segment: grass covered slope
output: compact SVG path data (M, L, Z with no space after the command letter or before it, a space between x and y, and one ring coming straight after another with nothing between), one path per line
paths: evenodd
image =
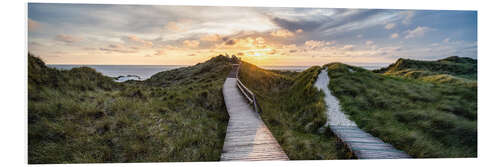
M329 87L332 92L339 100L344 112L364 130L376 136L415 157L477 157L477 86L467 84L454 84L426 81L419 77L415 78L393 74L395 72L409 70L420 70L437 75L446 73L446 75L473 76L477 75L464 69L473 69L474 68L454 69L460 65L454 62L450 64L442 64L442 61L434 62L425 62L399 59L398 62L378 72L383 72L384 74L376 73L360 68L338 63L327 64L330 79ZM412 62L415 64L409 64L405 62Z
M394 63L385 68L379 70L375 70L374 72L381 73L388 75L396 76L413 79L417 79L429 82L454 84L469 85L473 86L476 84L477 76L477 60L470 58L453 56L447 58L435 61L423 61L407 59L399 59Z
M327 120L323 98L324 95L313 86L320 69L318 66L312 67L301 73L293 72L281 72L266 70L245 62L243 62L240 68L239 77L244 84L255 93L262 108L261 116L264 121L288 156L292 160L338 159L343 159L348 158L347 151L343 146L331 132L322 127Z
M228 117L225 108L221 91L222 84L230 69L231 59L221 56L213 58L207 62L191 67L177 69L175 73L165 72L159 74L144 82L135 81L124 83L115 83L111 78L104 76L90 68L83 67L70 70L58 70L45 66L44 62L33 55L28 55L28 160L29 164L48 163L86 163L109 162L152 162L175 161L214 161L219 159L223 145ZM165 83L172 78L183 78L178 80L179 84ZM217 73L218 75L205 75L209 73Z

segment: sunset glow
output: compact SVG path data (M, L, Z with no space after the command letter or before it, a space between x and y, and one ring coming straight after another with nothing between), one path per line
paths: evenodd
M29 3L28 8L28 48L30 52L40 57L50 64L131 64L190 65L198 63L220 54L236 55L247 61L260 65L294 65L301 66L320 65L334 61L353 64L374 63L389 63L400 57L426 60L454 56L477 57L477 27L476 12L466 11L429 11L350 9L282 8L209 7L199 7L111 5L59 4L47 4Z

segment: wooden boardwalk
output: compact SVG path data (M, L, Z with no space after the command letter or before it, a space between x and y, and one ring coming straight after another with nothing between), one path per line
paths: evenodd
M407 158L411 158L409 155L402 151L398 150L391 145L383 142L383 141L367 133L360 129L356 126L345 126L331 125L329 126L333 133L337 135L344 143L354 154L357 158L362 159L390 159Z
M254 111L253 106L249 104L247 100L237 86L238 79L237 78L239 65L233 65L233 69L223 85L223 94L226 107L230 117L227 129L222 153L221 157L221 161L239 160L244 161L273 160L288 160L288 158L276 140L261 119L258 113Z

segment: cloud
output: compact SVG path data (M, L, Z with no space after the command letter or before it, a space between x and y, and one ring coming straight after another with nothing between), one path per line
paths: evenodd
M369 46L374 44L374 42L370 40L366 41L365 44Z
M450 42L450 38L447 38L442 41L445 43L449 43Z
M315 31L324 36L327 35L333 36L350 32L359 32L364 29L369 29L376 26L383 25L384 23L391 22L395 20L397 16L395 13L387 12L383 10L376 10L349 9L346 9L335 12L334 11L334 15L323 20L318 20L321 24L319 28Z
M228 40L223 44L225 45L232 46L230 45L235 45L236 44L236 40L232 39Z
M156 50L154 54L156 56L162 56L166 55L167 51L164 49L159 49L161 50Z
M144 46L150 47L154 45L153 44L151 41L148 41L141 39L134 35L129 35L125 37L125 41L132 41L130 42L138 43Z
M304 44L307 48L312 49L319 48L324 46L331 45L335 43L335 41L319 41L313 40L309 40L304 43Z
M122 48L122 46L118 44L111 44L107 47L111 48L115 48L114 49L118 48Z
M395 39L399 37L399 34L398 33L394 33L390 35L390 38Z
M323 24L321 21L315 20L308 20L310 19L303 20L283 18L277 17L275 17L270 20L274 23L274 24L285 29L287 29L291 31L299 29L301 29L304 31L311 31L316 29L322 25Z
M135 53L139 52L136 50L132 50L128 49L123 46L119 44L109 44L107 48L99 48L100 51L110 52L111 54L111 52L126 53Z
M203 36L199 39L202 41L208 41L213 42L221 40L221 39L220 35L216 34L211 34Z
M358 34L357 37L358 38L362 38L364 36L362 34Z
M58 34L60 35L56 35L55 40L67 43L68 44L80 41L80 38L69 35L63 34Z
M377 49L377 53L383 56L393 55L397 52L401 51L402 49L402 48L398 46L394 46L392 47L385 47Z
M396 25L397 24L391 23L390 23L386 25L385 28L385 29L389 30L394 28Z
M411 24L412 19L415 15L415 12L413 11L405 11L400 13L405 16L403 20L402 21L403 24L407 25Z
M302 33L304 31L302 29L298 29L294 32L298 33Z
M280 29L278 30L273 31L269 34L272 35L270 36L283 38L292 37L296 35L292 32L286 29Z
M31 19L28 19L28 30L31 31L35 30L40 27L40 23Z
M187 47L194 48L198 47L200 43L198 40L184 40L183 43L183 45Z
M168 22L165 26L165 28L166 28L171 31L180 31L181 29L177 22L176 22L170 21L172 22Z
M344 45L342 49L345 50L353 50L355 46L353 45Z
M231 39L225 41L224 43L217 45L216 44L216 48L223 49L236 49L245 50L260 49L268 47L267 43L266 45L266 40L262 37L249 37L245 38Z
M424 27L419 26L418 27L412 30L408 30L407 33L408 34L404 37L407 39L409 39L423 36L426 32L430 31L430 28L428 27L422 26Z

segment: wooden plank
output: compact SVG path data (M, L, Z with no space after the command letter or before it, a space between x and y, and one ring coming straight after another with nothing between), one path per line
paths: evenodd
M263 122L257 112L254 112L253 107L246 101L254 102L248 95L244 96L242 92L246 91L244 85L237 85L237 70L234 74L229 76L226 80L223 87L223 93L226 106L230 118L226 132L226 136L221 157L221 161L231 161L235 160L244 161L273 160L288 160L288 158L272 134ZM233 66L233 70L240 67Z
M393 147L392 145L385 143L381 140L365 132L356 126L339 126L329 125L331 131L336 134L359 159L384 159L407 158L412 158L404 152Z

